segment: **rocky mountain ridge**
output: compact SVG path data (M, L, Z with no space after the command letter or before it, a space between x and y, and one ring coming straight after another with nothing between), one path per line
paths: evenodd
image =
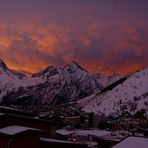
M111 79L106 77L106 82L102 81L102 79L97 77L96 75L91 74L86 70L82 68L79 64L73 61L62 68L57 66L50 66L43 70L38 73L32 75L32 77L27 77L19 73L13 72L8 68L4 62L1 64L1 68L4 72L0 74L0 81L4 82L0 84L0 88L1 92L0 95L0 99L2 103L7 104L22 104L25 102L31 104L43 104L52 105L69 102L72 101L76 101L80 99L90 95L97 91L101 90L102 88L110 82L114 80L119 78ZM100 76L103 77L103 75Z

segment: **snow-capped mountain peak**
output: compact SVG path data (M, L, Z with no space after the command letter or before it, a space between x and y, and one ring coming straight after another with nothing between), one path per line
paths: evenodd
M7 69L7 65L3 62L4 61L0 59L0 72L5 71Z
M24 77L27 77L25 75L19 72L12 70L10 70L7 66L3 61L3 60L0 59L0 74L2 78L2 75L7 75L9 77L13 77L11 78L17 77L21 79Z
M83 71L88 72L80 66L77 62L73 61L72 62L68 64L63 68L65 69L71 73L73 73L79 71Z
M57 66L51 66L47 67L47 68L43 70L38 73L32 75L32 77L40 77L44 80L46 81L48 79L53 76L54 76L62 71L62 68Z

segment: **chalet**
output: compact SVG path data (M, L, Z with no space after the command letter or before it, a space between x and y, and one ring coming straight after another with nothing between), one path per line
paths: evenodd
M39 129L45 132L45 137L55 137L55 132L57 128L61 128L63 125L61 123L53 121L48 120L40 119L34 117L30 117L21 115L9 114L1 114L0 117L0 128L7 126L16 125L21 126L25 126L33 128Z
M38 145L40 138L41 133L42 135L42 131L37 129L27 127L19 126L6 126L8 127L1 128L0 131L0 148L28 148L26 147L31 148L38 148Z

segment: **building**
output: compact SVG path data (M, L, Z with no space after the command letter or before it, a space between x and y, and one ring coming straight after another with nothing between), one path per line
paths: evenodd
M72 131L67 130L63 129L58 129L60 130L56 130L56 138L63 140L68 140L72 135L73 134L75 133Z
M113 147L114 148L147 148L148 146L148 138L140 137L131 137L133 136L129 137L122 141L118 144Z
M74 128L78 125L80 124L80 116L76 116L72 117L65 117L65 124L67 124Z
M39 148L51 148L49 147L54 148L63 148L61 147L66 148L88 148L87 144L78 143L67 141L59 140L55 139L41 138L40 141L40 145L41 147Z
M116 139L110 139L100 138L96 138L96 140L98 144L99 148L110 148L120 142L120 140ZM126 147L125 146L125 148L126 148Z
M94 115L93 117L94 123L93 121L93 126L94 128L98 128L100 124L105 122L105 116L102 114L97 114L99 115Z
M104 122L105 121L105 117L104 114L99 114L89 113L88 117L89 123L89 127L92 128L93 127L94 128L98 128L100 124Z
M63 126L62 123L57 122L48 120L40 119L34 117L30 117L21 115L9 114L1 114L0 117L0 128L7 126L16 125L20 126L24 126L34 128L39 129L45 132L45 137L50 137L54 138L56 133L55 132L57 128L61 128Z
M1 128L0 131L0 148L28 148L26 147L31 148L38 148L38 144L40 140L40 135L44 133L40 130L32 128L20 126L6 126L8 127Z
M92 128L94 125L94 113L92 112L93 113L89 113L88 116L89 124L89 128Z
M147 137L148 137L148 128L146 129L144 129L144 136Z
M12 125L14 126L8 126L0 129L0 148L50 148L48 147L56 148L60 148L62 147L67 148L71 147L72 148L86 148L88 147L87 144L78 143L74 142L67 141L55 139L43 138L44 134L43 131L33 128L21 126Z

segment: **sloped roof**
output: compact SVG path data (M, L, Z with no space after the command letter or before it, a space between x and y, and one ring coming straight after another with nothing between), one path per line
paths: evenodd
M8 126L0 129L0 133L3 134L11 136L17 134L28 131L43 132L41 130L33 128L21 126L12 125L14 126Z
M148 138L140 137L129 137L127 138L119 143L119 144L116 145L112 148L148 148Z

